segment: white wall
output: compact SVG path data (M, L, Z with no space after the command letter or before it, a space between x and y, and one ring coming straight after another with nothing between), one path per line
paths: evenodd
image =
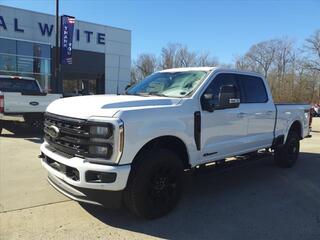
M105 53L105 63L106 93L116 93L118 85L119 92L123 91L125 87L130 81L131 53L131 31L114 27L80 21L78 21L75 15L76 19L73 43L73 48L83 50ZM14 39L27 40L51 44L53 47L55 44L55 26L50 37L46 35L44 37L41 33L40 28L38 23L48 24L48 26L55 25L55 18L53 15L44 14L0 5L0 14L5 22L7 28L6 30L0 26L0 37L12 38ZM105 33L105 45L97 43L97 33ZM86 41L86 35L83 31L85 30L93 32L90 43ZM24 29L24 32L15 31L14 20L16 17L18 20L18 28ZM76 40L76 29L80 29L80 37L79 41Z

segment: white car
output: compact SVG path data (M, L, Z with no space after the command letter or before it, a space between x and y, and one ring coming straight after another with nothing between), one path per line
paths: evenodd
M275 161L280 167L292 167L296 161L299 153L299 141L309 135L310 105L282 104L278 105L274 104L270 90L265 79L259 74L208 67L194 68L170 69L154 73L139 83L128 89L125 95L103 95L74 97L56 100L48 106L45 117L45 140L41 147L42 164L48 172L48 181L59 191L73 200L112 207L119 206L123 202L132 213L145 218L156 218L162 216L172 210L180 198L183 181L184 170L230 157L255 152L261 149L274 149Z
M60 94L48 94L43 92L38 82L33 78L16 76L12 76L0 75L0 135L1 133L4 121L24 121L30 124L34 124L35 122L43 120L43 115L48 105L53 101L63 96Z

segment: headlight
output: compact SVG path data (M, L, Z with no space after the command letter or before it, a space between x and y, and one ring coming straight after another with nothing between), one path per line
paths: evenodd
M112 155L113 151L113 142L114 140L112 136L113 134L113 125L109 124L107 124L103 126L98 125L94 125L90 127L90 141L89 152L89 156L93 158L99 158L110 159Z
M107 138L111 137L113 133L113 129L112 126L91 126L90 129L90 137L96 137Z
M92 117L88 120L89 130L89 144L88 146L86 160L91 163L108 164L118 164L122 155L124 148L124 125L122 120L115 118L96 117Z
M112 146L109 144L104 145L106 146L94 146L96 145L89 146L89 153L91 157L104 158L110 159L109 158L111 157L113 150Z

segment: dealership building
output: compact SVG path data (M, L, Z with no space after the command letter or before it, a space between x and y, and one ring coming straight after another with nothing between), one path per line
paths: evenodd
M77 94L82 93L86 94L119 93L123 91L130 81L131 51L131 31L119 28L77 20L77 16L75 16L76 20L74 26L72 58L72 65L61 65L61 73L63 93L68 94ZM57 91L57 85L54 78L55 46L55 16L6 6L0 5L0 75L9 75L33 77L37 79L42 87L47 91Z

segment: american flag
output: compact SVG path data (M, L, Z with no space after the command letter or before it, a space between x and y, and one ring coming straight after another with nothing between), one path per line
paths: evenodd
M75 18L69 17L68 18L68 23L73 24L75 23Z

